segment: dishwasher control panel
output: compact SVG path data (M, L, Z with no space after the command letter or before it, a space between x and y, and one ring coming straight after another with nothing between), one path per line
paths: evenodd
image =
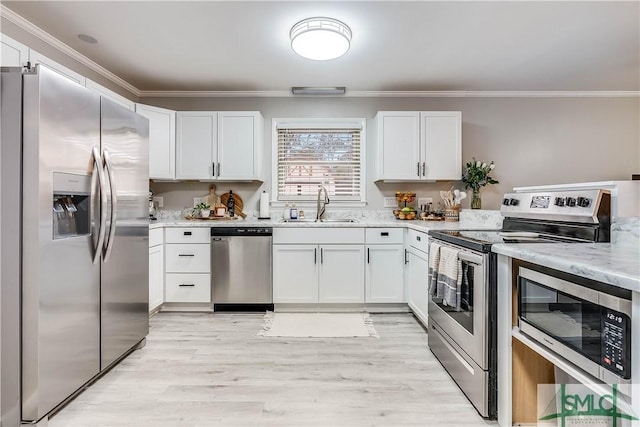
M273 227L211 227L211 236L271 236L273 232Z

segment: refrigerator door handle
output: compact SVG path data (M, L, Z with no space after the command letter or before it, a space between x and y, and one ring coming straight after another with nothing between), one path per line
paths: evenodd
M108 151L104 149L103 154L105 165L109 179L109 185L111 196L111 201L110 224L108 237L105 242L104 262L108 261L113 245L116 228L116 213L117 203L115 181L111 159Z
M105 237L106 221L106 211L107 199L105 187L105 176L102 164L103 164L98 147L94 146L92 150L92 154L95 168L98 176L100 196L100 221L98 231L98 238L95 249L93 261L93 265L97 263L101 255Z

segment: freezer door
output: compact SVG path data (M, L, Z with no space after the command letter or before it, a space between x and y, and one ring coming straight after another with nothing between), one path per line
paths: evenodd
M109 100L101 98L101 131L102 151L108 183L106 232L101 273L101 369L105 369L144 338L148 333L148 121L149 120Z
M100 295L99 290L100 264L94 262L96 226L99 222L97 209L93 208L98 195L92 175L94 171L93 147L99 147L100 111L100 98L83 87L44 67L39 67L38 73L23 76L23 134L22 205L13 208L22 210L22 349L22 418L26 421L39 420L98 373L100 360Z

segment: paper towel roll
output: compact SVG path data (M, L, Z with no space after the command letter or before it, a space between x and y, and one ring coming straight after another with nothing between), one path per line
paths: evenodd
M259 216L261 218L269 218L269 194L264 191L263 192L260 197Z

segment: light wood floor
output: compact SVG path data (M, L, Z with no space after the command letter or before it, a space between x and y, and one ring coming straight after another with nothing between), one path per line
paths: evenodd
M268 338L256 336L262 324L261 314L226 314L160 313L152 318L146 347L133 353L49 420L49 427L137 426L394 426L484 426L494 423L483 421L428 349L426 333L411 314L372 314L380 338Z

